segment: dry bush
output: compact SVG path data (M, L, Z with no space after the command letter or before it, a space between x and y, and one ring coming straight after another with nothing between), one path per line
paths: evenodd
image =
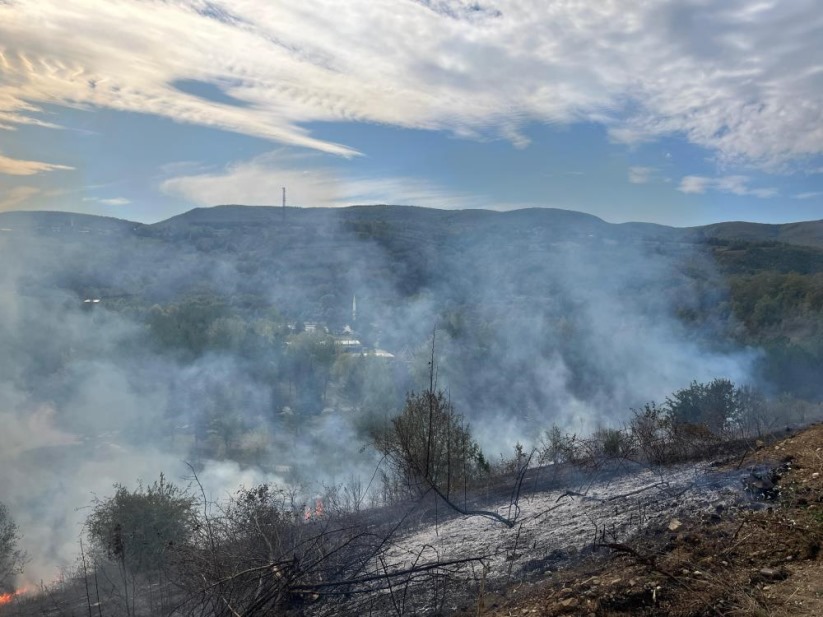
M182 607L184 614L192 616L282 615L311 609L321 614L333 606L333 615L360 614L366 610L386 614L410 614L419 608L419 602L442 604L454 583L477 558L472 557L449 561L421 553L415 557L395 545L394 537L406 517L372 517L335 508L315 509L308 518L306 507L294 499L294 494L265 485L239 491L228 502L212 508L205 504L203 523L185 558L178 564L176 584L185 591L187 600Z

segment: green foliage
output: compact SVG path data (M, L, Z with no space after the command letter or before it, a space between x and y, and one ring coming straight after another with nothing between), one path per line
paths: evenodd
M608 428L604 428L596 432L594 436L597 441L599 441L603 455L609 458L618 458L627 456L631 453L632 447L631 441L626 433L620 429Z
M707 446L715 447L726 439L759 437L782 426L807 423L821 416L821 407L785 394L776 399L768 399L764 393L749 385L738 387L727 379L716 379L708 383L693 382L690 386L673 393L661 408L652 401L639 410L634 410L627 434L644 459L653 464L666 464L705 454Z
M420 393L408 393L403 411L391 421L391 425L373 435L373 442L377 450L386 457L392 467L396 479L412 493L421 493L433 487L448 498L451 494L460 492L472 484L484 473L488 472L488 464L462 415L456 413L451 403L442 391L435 392L427 390Z
M800 246L777 242L761 241L749 241L739 239L731 241L715 241L715 258L726 272L737 274L750 274L760 272L792 273L807 274L823 271L823 251L820 247Z
M136 491L130 491L122 485L115 485L115 494L108 499L96 502L86 522L89 539L92 545L133 573L142 573L160 570L169 564L171 556L188 541L196 523L194 500L186 491L166 481L162 473L159 480L146 487L141 484Z
M674 424L692 424L704 426L714 434L720 434L727 430L731 424L737 421L740 409L738 392L731 380L718 378L708 383L699 383L695 381L688 387L674 392L666 401L665 408Z
M576 440L574 436L562 432L559 426L553 425L545 434L541 440L541 444L539 450L541 463L545 464L549 463L554 464L573 461L576 456Z
M808 274L804 275L796 272L782 273L771 271L765 271L750 275L731 277L730 284L734 312L737 318L744 323L751 333L767 337L771 335L768 328L799 318L813 318L823 307L823 273Z
M19 535L17 526L10 516L7 509L4 504L0 503L0 593L6 591L14 576L22 572L22 568L26 558L24 553L17 548L17 544L19 540Z

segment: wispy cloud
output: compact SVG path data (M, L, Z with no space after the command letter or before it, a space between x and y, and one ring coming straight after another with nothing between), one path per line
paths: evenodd
M74 169L73 167L36 161L14 159L0 154L0 174L20 176L27 176L55 170L70 170Z
M650 182L654 173L657 172L655 168L651 167L631 166L628 171L628 179L631 184L646 184Z
M812 191L808 192L804 192L793 195L793 199L804 200L813 199L823 197L823 191Z
M113 206L120 206L128 204L132 202L129 199L121 197L109 198L105 198L87 197L82 199L85 202L92 202L99 203L104 205Z
M450 190L423 179L408 177L347 177L333 167L324 164L320 157L312 155L297 155L279 150L245 161L234 163L222 171L170 177L161 183L161 190L199 205L235 204L256 205L280 205L282 187L287 187L289 204L304 207L338 207L361 204L384 204L411 205L449 209L476 208L509 209L526 205L520 204L498 203L474 194Z
M753 188L749 187L750 177L739 175L716 177L710 177L691 175L682 178L677 190L687 194L703 194L709 191L713 191L743 196L752 196L765 199L777 196L779 192L774 188Z
M449 131L467 137L500 136L521 147L529 142L522 129L531 122L564 123L587 121L607 126L613 139L633 143L675 134L716 152L719 158L772 167L823 153L823 93L818 52L823 13L815 0L773 3L736 0L721 3L689 2L552 3L526 0L483 8L458 0L399 2L350 1L343 6L332 0L269 3L258 0L176 0L172 2L43 0L0 4L0 72L0 126L13 127L23 123L51 124L41 112L45 104L106 108L152 114L346 156L357 154L353 148L314 137L303 128L308 122L353 121ZM212 97L177 87L181 83L211 84Z

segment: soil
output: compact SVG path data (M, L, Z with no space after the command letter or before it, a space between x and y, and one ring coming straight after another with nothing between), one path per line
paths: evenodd
M823 425L815 425L770 444L760 443L747 455L717 464L719 468L751 470L742 482L752 500L746 507L735 508L718 507L713 511L675 518L650 526L624 542L602 543L590 556L567 569L511 586L498 593L483 593L464 615L481 615L491 617L577 615L612 616L634 615L699 616L727 616L748 615L775 617L794 615L823 615Z

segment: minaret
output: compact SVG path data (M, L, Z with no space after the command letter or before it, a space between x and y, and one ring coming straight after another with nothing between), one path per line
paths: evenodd
M356 295L353 295L352 308L352 321L353 323L357 321L357 310Z

